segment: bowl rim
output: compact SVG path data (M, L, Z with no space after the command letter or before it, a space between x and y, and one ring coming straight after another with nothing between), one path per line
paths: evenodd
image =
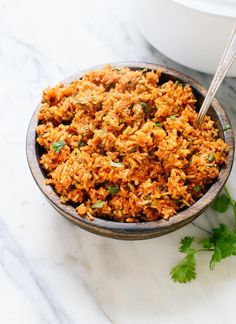
M217 179L206 193L197 201L192 205L167 220L161 219L156 221L135 223L123 223L102 219L96 217L92 220L79 216L74 207L68 204L62 204L57 194L51 186L45 184L45 177L41 168L37 157L36 142L36 135L35 130L38 123L37 116L40 103L36 108L31 118L28 128L26 138L26 154L29 167L32 175L37 185L48 200L60 213L71 221L83 228L91 232L102 235L112 237L115 232L120 234L120 238L128 238L124 236L131 236L127 239L132 239L132 235L137 239L153 237L163 234L156 235L162 231L168 233L174 231L190 222L201 214L205 210L216 197L223 187L228 178L232 168L234 156L234 137L231 123L225 111L218 101L214 99L211 105L216 114L222 129L225 142L229 145L229 150L227 156L226 166L222 167L219 175ZM194 89L198 91L204 98L207 91L201 84L185 74L174 69L157 64L144 62L127 61L129 62L116 62L98 65L79 71L63 81L64 84L68 84L76 79L80 78L85 74L93 70L104 68L108 64L115 68L128 67L132 69L142 69L146 68L152 70L159 70L163 73L188 84ZM224 129L228 124L231 128ZM136 236L142 233L142 238Z
M235 4L224 3L224 4L220 2L216 3L216 2L203 1L199 2L195 0L188 1L184 0L170 0L173 2L178 5L190 10L194 11L198 13L216 17L223 18L230 20L232 20L236 18L236 8Z

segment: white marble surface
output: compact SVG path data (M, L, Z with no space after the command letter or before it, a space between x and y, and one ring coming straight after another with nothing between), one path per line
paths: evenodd
M204 84L209 85L211 77L179 66L161 55L144 40L130 18L129 1L93 0L80 1L76 0L59 1L1 0L0 5L0 193L1 200L0 211L0 323L9 324L37 324L41 323L60 324L113 323L117 324L144 323L171 323L236 324L235 306L236 286L236 258L226 260L217 266L213 272L208 271L208 255L201 255L198 264L198 277L196 281L187 285L173 284L169 276L170 269L181 257L177 250L179 238L187 234L195 235L200 239L207 234L196 226L208 229L220 220L227 220L227 216L219 216L209 210L194 223L168 236L147 241L133 242L117 241L96 236L81 230L64 219L48 204L38 189L32 178L27 165L25 153L25 138L27 125L44 87L53 84L80 69L100 63L127 60L139 60L160 63L184 71ZM227 79L217 95L227 111L236 131L236 79ZM229 187L236 198L235 168L229 181Z

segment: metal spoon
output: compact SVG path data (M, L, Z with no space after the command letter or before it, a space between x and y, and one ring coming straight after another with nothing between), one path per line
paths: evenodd
M236 58L236 24L235 24L232 31L229 41L226 47L215 74L201 107L198 115L197 124L199 128L201 125L205 115L207 112L214 97L232 64Z

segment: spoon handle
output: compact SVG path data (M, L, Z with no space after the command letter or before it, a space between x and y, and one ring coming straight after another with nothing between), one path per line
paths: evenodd
M199 112L197 122L198 126L200 126L204 118L204 117L208 110L212 101L222 82L229 69L236 58L236 24L234 24L232 32L229 41L226 47L216 72L210 86L206 96Z

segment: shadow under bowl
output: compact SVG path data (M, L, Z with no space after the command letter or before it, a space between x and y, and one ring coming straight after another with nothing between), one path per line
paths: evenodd
M88 219L80 217L73 206L68 204L62 204L57 194L51 186L45 184L45 174L39 163L40 153L40 148L36 141L36 135L35 130L38 124L37 116L39 108L38 106L33 115L28 128L26 143L26 148L28 163L32 174L37 184L51 205L61 214L66 218L83 229L96 234L116 239L133 240L149 239L167 234L180 228L191 222L206 210L222 189L230 174L233 163L234 153L234 138L232 129L229 119L224 110L218 101L214 99L208 113L214 121L219 131L219 135L229 146L227 157L226 165L221 168L219 176L202 198L201 198L191 206L173 216L168 220L161 219L156 221L137 223L122 223L96 218L92 221ZM112 68L117 68L126 66L133 70L142 69L146 68L150 70L161 70L162 74L159 83L163 83L169 80L178 80L182 83L189 83L197 100L197 109L199 109L207 91L201 84L184 74L173 69L155 64L131 62L111 63ZM89 71L102 68L106 65L99 65L75 74L63 82L66 84L80 78Z

